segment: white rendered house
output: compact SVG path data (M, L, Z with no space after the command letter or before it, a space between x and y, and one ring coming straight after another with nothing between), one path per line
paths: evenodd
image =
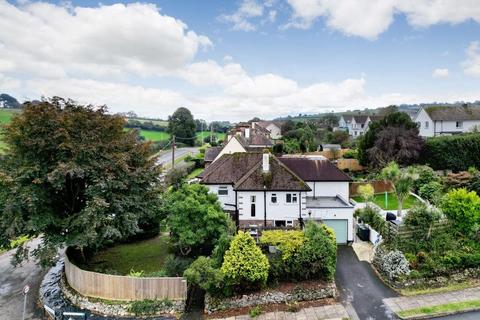
M413 121L417 123L419 127L419 135L425 137L430 137L442 135L449 135L469 132L475 128L480 126L480 108L465 106L433 106L420 108Z

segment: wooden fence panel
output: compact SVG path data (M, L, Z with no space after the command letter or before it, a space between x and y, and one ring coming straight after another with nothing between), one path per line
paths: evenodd
M187 292L187 284L185 279L181 277L167 277L149 278L109 275L83 270L71 263L67 256L65 258L65 273L68 284L79 293L85 296L110 300L119 300L128 301L152 299L186 300Z
M378 193L391 192L393 191L393 188L390 182L379 180L375 180L377 181L365 182L354 182L350 183L350 195L351 197L359 195L358 191L358 187L362 185L370 184L372 185L374 189L376 194Z

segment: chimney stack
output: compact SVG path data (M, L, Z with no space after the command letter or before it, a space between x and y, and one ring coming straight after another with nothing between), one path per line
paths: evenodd
M264 173L269 172L270 170L270 162L269 164L270 155L269 153L264 151L262 161L262 168Z
M245 138L248 139L250 138L250 128L245 128Z

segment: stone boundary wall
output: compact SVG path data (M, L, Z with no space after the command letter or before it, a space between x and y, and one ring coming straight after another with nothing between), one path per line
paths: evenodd
M256 306L289 302L296 302L317 300L329 298L334 298L336 295L336 287L334 281L328 285L320 285L315 288L306 288L296 287L289 292L284 292L276 290L270 290L226 298L216 298L206 294L205 299L205 311L208 313L230 309L246 307L252 307Z

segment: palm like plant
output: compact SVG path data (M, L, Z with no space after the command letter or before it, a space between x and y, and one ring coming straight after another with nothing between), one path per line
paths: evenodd
M391 181L393 189L398 201L397 216L400 217L402 216L403 202L409 195L413 188L415 179L418 179L418 175L412 167L405 169L401 169L396 162L391 162L389 165L382 169L381 174L382 178L387 181Z

